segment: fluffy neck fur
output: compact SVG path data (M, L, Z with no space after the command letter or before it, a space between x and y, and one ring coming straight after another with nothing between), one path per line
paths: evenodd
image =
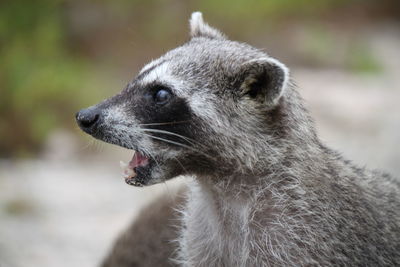
M297 242L305 237L301 235L312 232L312 223L306 226L307 206L303 199L307 191L306 178L301 179L298 177L310 177L307 170L318 173L318 160L323 154L313 129L313 124L302 105L297 101L298 95L293 89L287 93L286 101L295 103L280 103L291 108L279 111L281 116L291 116L291 122L297 123L296 128L286 122L285 136L281 136L280 147L270 156L271 152L266 148L257 157L264 160L252 164L255 171L246 173L241 172L224 177L218 176L197 177L190 185L190 192L186 209L183 220L186 226L181 238L181 258L185 260L184 264L191 266L234 266L260 266L278 264L294 265L299 263L297 255L301 250L295 247ZM302 225L301 233L295 229ZM286 138L288 142L282 142L282 138Z

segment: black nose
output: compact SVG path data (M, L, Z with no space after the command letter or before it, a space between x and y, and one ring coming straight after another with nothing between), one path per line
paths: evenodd
M77 113L76 114L76 120L80 128L84 131L90 134L95 130L97 125L98 125L100 118L100 112L95 108L88 108L82 110Z

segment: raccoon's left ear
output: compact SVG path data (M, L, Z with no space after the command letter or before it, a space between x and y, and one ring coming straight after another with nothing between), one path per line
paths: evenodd
M190 34L192 38L197 37L204 37L212 39L226 39L226 37L218 30L210 26L206 23L204 21L201 12L193 12L190 19L189 24L190 22Z
M288 83L289 77L289 71L286 66L274 58L267 57L249 61L243 64L238 75L240 86L240 90L242 97L246 96L270 107L272 107L276 105L281 97Z

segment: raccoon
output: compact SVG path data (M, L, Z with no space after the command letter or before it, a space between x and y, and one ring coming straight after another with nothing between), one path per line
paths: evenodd
M76 118L82 130L100 140L134 150L134 155L128 164L123 164L126 184L137 186L146 186L163 182L181 175L188 176L188 188L173 201L158 200L143 210L142 215L118 241L102 266L395 266L400 264L400 182L385 173L358 167L322 143L316 133L313 122L290 78L289 70L286 66L266 53L247 44L229 40L223 33L204 22L200 12L194 12L190 20L190 41L147 64L140 72L120 93L96 105L78 112Z

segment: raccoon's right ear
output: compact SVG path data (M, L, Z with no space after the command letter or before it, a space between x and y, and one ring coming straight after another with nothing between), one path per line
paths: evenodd
M197 37L204 37L212 39L226 39L226 37L218 30L210 26L206 23L204 21L201 12L193 12L190 19L189 24L190 22L190 34L192 38Z
M240 86L240 92L243 97L247 97L262 103L270 107L275 106L278 102L287 86L289 78L289 70L284 64L273 58L267 57L249 61L243 64L238 75Z

